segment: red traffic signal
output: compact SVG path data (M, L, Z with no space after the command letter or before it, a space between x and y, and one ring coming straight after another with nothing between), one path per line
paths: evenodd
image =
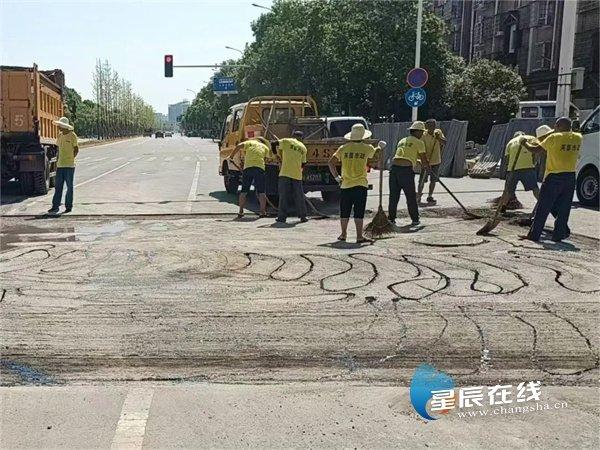
M165 55L164 58L164 76L167 77L173 77L173 55Z

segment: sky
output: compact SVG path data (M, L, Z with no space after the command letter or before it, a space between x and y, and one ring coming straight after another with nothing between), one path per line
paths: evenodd
M273 0L142 0L86 0L72 1L50 0L0 0L0 60L2 65L30 66L35 62L41 70L58 68L64 70L67 86L75 89L85 98L93 99L91 81L96 59L107 59L115 70L132 84L133 90L144 98L158 112L167 113L168 105L185 99L192 100L195 95L187 89L197 92L212 77L213 69L175 69L173 78L164 78L163 58L165 54L174 54L174 64L214 64L240 55L224 46L241 49L253 40L251 23L267 11L250 5L256 3L269 7Z

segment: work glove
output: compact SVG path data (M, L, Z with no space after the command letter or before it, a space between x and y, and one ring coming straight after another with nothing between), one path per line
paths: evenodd
M381 140L378 143L378 147L382 150L386 148L387 144L385 141Z
M336 179L336 180L340 185L342 182L342 177L338 175L335 179Z

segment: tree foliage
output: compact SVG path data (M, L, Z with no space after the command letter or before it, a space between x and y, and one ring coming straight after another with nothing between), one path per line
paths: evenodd
M255 39L246 48L241 58L235 62L248 67L223 70L221 74L234 76L238 83L239 94L230 99L215 97L210 85L201 90L182 122L188 127L209 128L212 120L222 121L229 104L245 101L250 97L261 95L309 94L315 97L323 114L363 115L374 121L409 119L411 110L405 105L403 97L408 87L405 80L406 74L414 65L416 26L416 1L392 0L388 1L368 0L353 3L346 0L275 0L271 12L262 15L252 26ZM423 23L421 66L430 72L428 87L429 101L424 110L424 114L440 113L445 107L443 94L448 70L458 64L445 45L443 22L432 13L425 11Z
M518 109L518 103L525 93L523 82L519 74L514 69L492 60L480 59L474 61L463 69L449 76L447 90L447 100L452 116L469 121L469 132L470 138L478 142L485 142L494 123L506 123Z

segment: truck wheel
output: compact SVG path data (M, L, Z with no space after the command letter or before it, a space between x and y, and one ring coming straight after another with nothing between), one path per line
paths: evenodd
M240 179L239 174L235 173L231 173L226 166L224 166L223 173L224 182L225 188L227 193L232 194L237 194L238 188L240 183Z
M596 169L592 167L588 167L582 171L577 180L576 192L580 203L585 206L593 206L597 207L599 204L599 175Z
M33 194L34 190L34 186L33 173L31 172L23 172L19 174L19 180L21 191L23 195L29 195Z
M34 194L39 195L44 195L48 193L49 187L49 179L48 170L43 171L33 172Z
M321 196L324 202L335 202L339 201L340 193L339 191L321 191Z

